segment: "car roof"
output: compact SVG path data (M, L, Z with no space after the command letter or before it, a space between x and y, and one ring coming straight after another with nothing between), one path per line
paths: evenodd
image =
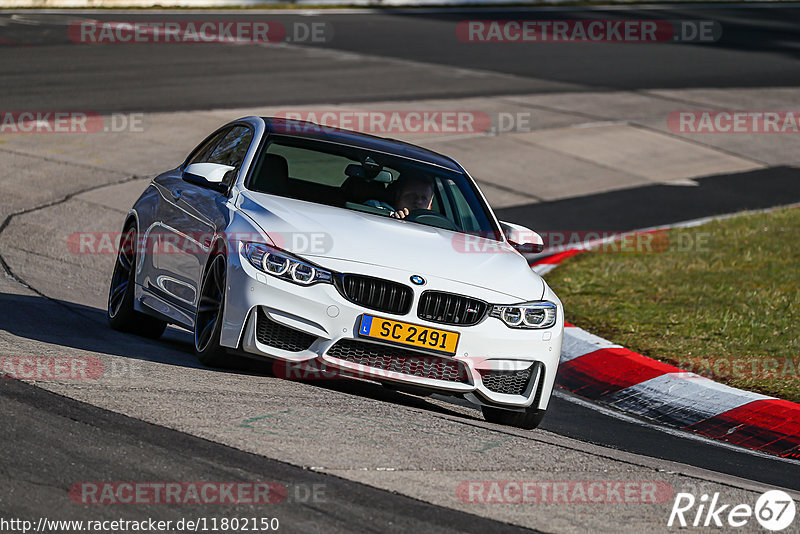
M358 132L326 126L322 126L312 122L282 118L270 117L261 117L265 122L267 133L272 133L313 140L332 142L364 149L388 153L432 164L461 173L463 170L453 159L424 148L408 143L394 139L375 136Z

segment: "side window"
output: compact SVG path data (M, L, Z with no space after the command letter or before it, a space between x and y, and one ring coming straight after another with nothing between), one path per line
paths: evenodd
M199 146L192 154L187 164L202 163L209 162L209 157L214 149L230 130L229 129L225 129L212 137Z
M480 231L481 227L473 211L472 207L465 197L460 188L452 180L447 180L446 183L452 199L455 204L454 210L459 216L460 221L456 221L457 225L464 231L471 232L475 232Z
M237 171L229 173L226 177L225 183L229 185L240 169L253 138L253 131L249 127L243 126L236 126L231 129L211 151L206 162L232 166Z

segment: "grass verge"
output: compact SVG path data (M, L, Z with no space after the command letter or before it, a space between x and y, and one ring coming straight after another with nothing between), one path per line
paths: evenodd
M767 213L747 214L713 222L695 228L670 230L655 236L651 252L590 252L571 257L548 276L548 282L564 303L568 321L634 351L735 387L800 402L800 208L790 208Z

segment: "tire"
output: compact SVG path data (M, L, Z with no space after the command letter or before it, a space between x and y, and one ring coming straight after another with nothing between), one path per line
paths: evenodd
M219 344L227 283L226 276L226 263L224 254L217 254L209 263L203 278L195 319L194 335L195 349L199 361L203 364L210 367L226 367L232 365L226 349Z
M130 333L154 339L159 338L163 333L167 325L166 321L139 312L134 309L134 295L136 260L136 229L132 226L128 226L122 235L109 289L107 312L108 321L111 328L118 331Z
M546 410L533 409L529 408L524 412L520 412L485 406L481 406L484 417L487 422L531 430L537 428L544 417Z

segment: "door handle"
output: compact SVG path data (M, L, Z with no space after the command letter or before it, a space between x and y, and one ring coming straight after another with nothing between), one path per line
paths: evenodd
M182 192L181 190L172 190L171 192L173 199L177 200L181 198Z

